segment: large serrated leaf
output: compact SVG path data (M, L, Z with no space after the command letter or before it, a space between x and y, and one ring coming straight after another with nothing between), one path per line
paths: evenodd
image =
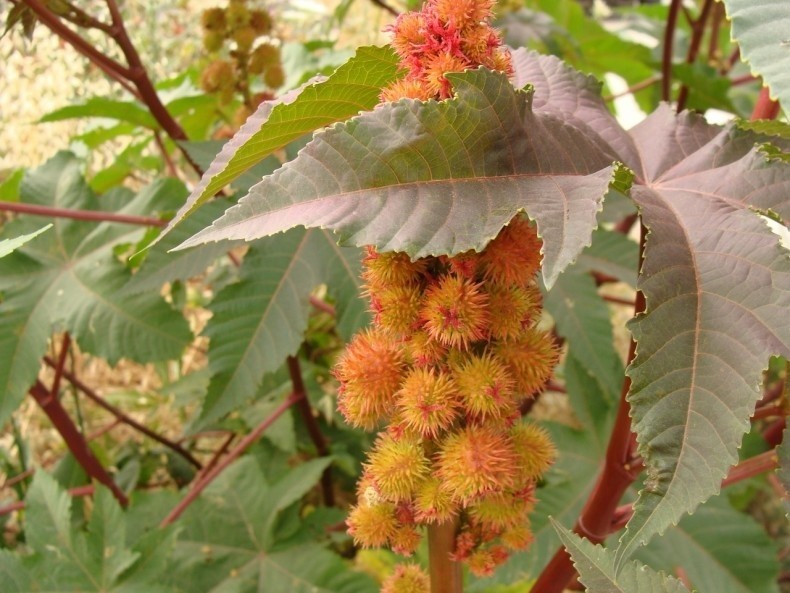
M72 521L71 496L46 472L38 470L26 497L25 534L28 546L25 556L0 556L0 575L13 566L16 573L10 582L17 586L10 590L28 593L35 591L50 591L82 593L132 593L138 591L156 593L173 592L171 588L160 585L174 541L175 530L171 528L157 530L132 543L127 536L127 518L107 488L98 486L86 530L78 529Z
M349 118L376 105L381 89L396 76L398 69L397 58L390 48L374 47L358 48L356 55L329 77L296 89L275 101L263 103L218 154L197 186L165 230L164 234L229 183L264 158L296 139L317 129Z
M255 239L300 225L338 230L343 241L357 245L374 245L382 250L404 251L413 257L481 250L516 213L524 209L536 222L544 243L543 275L548 287L588 243L600 204L614 176L610 147L597 136L588 135L552 115L533 112L530 108L531 92L515 90L503 74L481 69L451 75L457 98L443 102L406 100L387 104L319 133L296 158L265 179L215 223L180 246L186 247L223 239Z
M695 590L706 592L725 591L729 593L778 593L779 563L777 557L777 547L762 527L752 518L732 508L723 494L711 499L697 509L694 514L684 517L677 527L668 530L663 537L655 539L646 547L638 551L635 558L655 569L670 572L682 566L688 580Z
M790 215L790 165L765 159L748 133L710 126L700 118L685 113L676 117L665 105L631 132L644 160L630 164L637 172L638 183L632 190L649 233L638 288L646 295L647 309L630 326L638 345L637 355L628 372L633 382L629 399L640 452L645 459L649 475L617 554L620 563L637 548L719 490L720 482L737 459L737 448L749 425L749 418L760 395L759 386L770 355L790 353L790 259L779 238L753 210L772 211L785 219Z
M732 37L740 44L741 58L750 65L754 75L761 76L770 89L772 97L780 101L786 110L790 103L790 34L790 11L785 3L772 0L723 0L728 16L732 22Z
M85 351L107 358L113 364L123 357L145 362L178 357L191 338L187 322L155 292L127 295L122 290L131 275L113 252L113 246L137 243L145 229L134 225L89 222L59 218L53 222L53 229L0 260L0 287L4 299L0 305L0 425L14 412L35 378L52 329L69 330ZM42 166L27 173L21 187L21 201L52 207L99 210L100 202L88 187L80 172L81 163L70 153L59 153ZM183 185L173 179L152 184L130 198L121 212L128 214L148 215L170 199L184 193ZM3 228L2 235L17 236L41 227L41 218L20 216Z
M48 230L53 225L49 224L39 229L24 235L10 239L6 239L0 240L0 258L11 253L40 234Z
M558 523L551 520L563 544L571 556L579 575L579 579L589 593L689 593L687 589L680 580L655 571L634 561L626 565L620 571L615 571L614 554L609 550L580 537L571 532Z
M180 542L172 577L185 590L231 591L238 593L373 593L377 589L370 578L354 572L337 556L315 544L288 547L274 539L273 525L279 513L304 495L318 480L328 460L315 460L294 468L277 482L265 476L254 459L248 456L232 465L201 496L189 509L182 522L185 530Z
M342 308L338 311L340 322L348 330L358 327L366 317L364 304L359 298L360 286L358 276L360 254L357 249L339 247L327 231L298 229L286 234L268 238L252 246L241 269L241 282L227 287L217 295L210 307L214 314L204 332L211 339L209 353L212 377L200 420L201 425L215 420L254 396L264 374L277 370L287 356L295 354L301 344L307 321L310 294L319 284L326 283L337 296Z

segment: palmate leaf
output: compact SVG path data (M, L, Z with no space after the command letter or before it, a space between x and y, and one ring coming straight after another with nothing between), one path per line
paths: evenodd
M2 583L12 583L11 591L30 593L37 591L129 593L136 591L170 592L174 589L159 584L174 545L175 528L162 529L134 540L127 537L127 518L108 489L99 486L95 495L90 517L84 530L75 529L72 519L70 495L46 472L38 470L26 498L25 533L28 550L26 555L0 557L0 573L14 571L13 579Z
M264 102L219 153L209 167L200 182L165 230L164 234L225 186L263 159L292 141L317 129L349 118L376 105L381 89L397 75L397 59L391 49L379 47L363 47L358 49L356 55L329 77L303 86L282 96L276 101Z
M655 569L671 573L678 567L682 567L691 585L696 590L704 592L725 591L729 593L778 593L779 589L777 582L779 567L777 546L759 524L751 517L734 509L723 494L711 499L697 509L692 515L684 517L676 527L669 529L663 537L654 539L650 544L636 553L635 558Z
M790 165L765 159L749 133L709 126L702 118L688 114L676 115L665 105L631 132L644 160L627 163L635 170L637 182L631 192L649 232L638 287L646 296L647 310L629 326L638 344L636 358L628 371L633 383L629 399L640 451L649 473L617 554L620 563L637 548L719 490L720 482L737 459L737 448L749 425L749 418L760 395L759 386L770 355L790 353L790 259L779 238L753 209L774 212L786 221L790 213Z
M6 239L0 240L0 258L11 253L15 250L45 231L47 231L53 225L49 224L39 229L24 235L10 239Z
M210 306L213 316L206 327L205 334L210 338L209 357L212 376L200 420L201 425L215 420L254 396L264 375L278 369L286 357L296 353L302 341L308 318L310 293L321 283L327 284L338 303L338 325L347 337L367 320L366 307L359 297L360 289L359 271L360 254L358 249L339 247L330 233L316 229L296 229L286 234L264 239L252 246L243 263L240 282L229 286L219 293Z
M131 275L116 258L112 247L138 242L145 230L139 226L60 219L54 221L52 229L0 260L0 290L4 293L0 306L0 425L16 409L38 373L39 362L52 330L68 330L85 351L106 358L112 365L123 356L141 362L177 358L191 338L187 323L155 292L128 295L122 292ZM88 187L80 172L80 162L70 153L60 153L39 168L29 172L21 186L21 201L41 205L99 211L101 203ZM147 215L159 208L171 206L168 201L184 194L184 187L173 179L153 184L129 199L122 211L128 214ZM16 236L39 229L41 218L20 216L3 228L3 236Z
M337 556L315 543L290 547L280 542L277 536L277 519L285 509L296 502L317 483L329 459L314 460L291 469L279 481L268 478L264 469L250 456L237 462L222 474L189 509L183 519L184 532L180 540L171 578L185 591L204 591L246 593L373 593L377 588L369 577L352 571L348 565Z
M790 13L784 3L770 0L723 0L729 18L732 22L732 36L738 42L741 52L741 58L751 66L752 73L763 78L771 92L771 96L779 101L786 110L790 104L790 20Z
M587 135L553 115L530 110L531 92L514 89L503 74L481 69L449 75L457 97L444 102L404 100L386 105L318 133L296 158L252 188L249 194L214 224L182 244L181 248L224 239L255 239L300 225L338 230L342 241L356 245L373 245L382 250L403 251L414 257L482 249L515 214L524 209L535 221L544 240L543 274L547 287L588 243L602 198L615 178L609 146L597 136Z
M553 520L554 526L563 544L570 554L579 575L579 579L589 593L678 593L689 593L687 589L680 580L655 571L636 562L629 563L616 572L614 566L614 554L609 550L599 545L595 545L571 532Z

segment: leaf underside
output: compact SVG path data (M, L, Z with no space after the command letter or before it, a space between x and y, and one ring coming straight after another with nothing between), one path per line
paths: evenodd
M598 135L585 134L553 113L532 111L530 91L515 90L504 75L480 69L447 76L453 81L457 97L444 102L405 100L385 105L316 134L312 142L293 160L264 180L214 224L179 246L186 247L223 239L254 239L298 226L327 228L339 232L342 241L356 245L374 245L381 250L403 251L416 258L436 254L456 254L470 249L481 250L516 213L524 209L536 221L544 243L544 278L548 286L588 243L602 199L614 177L612 151Z
M228 184L265 158L294 140L317 129L349 118L376 105L381 88L396 76L398 69L396 57L389 47L362 47L357 50L357 54L328 78L320 78L284 95L276 100L263 103L216 156L197 186L163 232L163 236Z

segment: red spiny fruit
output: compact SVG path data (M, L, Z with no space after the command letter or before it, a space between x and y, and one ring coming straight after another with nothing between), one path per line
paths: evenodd
M434 5L436 14L442 20L455 23L460 28L470 28L475 26L479 27L479 22L489 20L492 15L492 11L495 1L493 0L435 0Z
M385 501L380 501L373 504L360 504L352 509L347 519L349 534L353 536L356 543L364 547L380 547L386 545L391 537L397 533L398 525L394 512L395 508L393 504Z
M398 252L390 252L380 253L370 246L363 261L364 270L361 276L367 285L368 291L374 294L378 289L389 288L400 285L420 284L422 276L427 266L427 261L423 259L412 261L407 254Z
M526 286L533 282L536 273L540 267L542 242L537 235L536 231L524 216L516 216L485 249L481 256L485 278L494 282L502 284L514 284L520 286Z
M515 384L506 367L488 352L481 355L471 354L452 366L452 374L466 412L472 419L497 419L512 416L516 408L516 402L514 390Z
M441 481L435 477L428 477L419 487L414 498L414 505L416 513L415 517L417 521L427 524L436 523L443 523L453 518L458 512L458 506L453 500L448 490L444 488Z
M430 583L428 575L417 565L410 564L396 566L394 572L382 584L381 593L429 593L430 589Z
M408 429L415 432L424 438L433 439L450 427L457 416L459 405L458 391L451 377L442 371L436 371L432 368L419 367L413 369L404 379L400 390L397 394L397 405L399 413L399 417Z
M539 289L534 285L524 287L516 285L504 285L496 283L487 283L486 288L489 294L490 328L491 337L497 340L503 340L516 339L522 335L525 330L535 325L541 313L542 298Z
M424 328L433 339L446 346L465 349L473 342L486 338L489 318L488 307L488 295L482 291L482 285L454 275L447 275L438 279L436 283L427 288L421 316L424 322Z
M370 453L366 467L366 472L383 498L393 502L409 501L418 486L429 475L429 463L424 454L422 444L418 439L405 436L399 439L394 439L389 433L383 433L378 437L374 450Z
M520 524L511 526L505 529L500 536L502 543L508 548L512 550L523 550L528 548L534 540L534 535L527 521L525 521Z
M494 349L498 358L505 363L516 382L516 390L524 396L530 396L541 389L552 373L558 359L559 353L551 335L533 328L528 328L518 339L499 342Z
M400 386L406 361L406 355L402 346L382 332L374 329L364 331L356 335L339 359L334 369L334 373L341 385L339 397L339 407L349 423L356 426L371 429L392 410L394 403L394 395Z
M421 532L412 525L406 525L398 528L390 538L390 546L393 551L403 556L411 556L417 550L422 538Z
M506 528L514 526L524 522L531 507L523 504L518 497L508 492L496 492L484 496L475 501L469 508L470 515L475 524L479 524L488 529L493 529L500 533Z
M547 432L536 424L525 422L516 424L511 430L510 435L519 460L519 474L525 479L538 479L551 465L556 457L557 451Z
M375 322L381 329L392 334L397 337L407 337L417 328L422 302L422 292L417 285L394 285L393 287L383 288L377 292L375 297L371 299L371 307L375 316Z
M483 494L505 490L513 485L515 472L517 468L517 458L510 441L502 432L493 427L485 426L467 427L449 435L441 445L438 460L438 476L454 500L466 505L472 502Z

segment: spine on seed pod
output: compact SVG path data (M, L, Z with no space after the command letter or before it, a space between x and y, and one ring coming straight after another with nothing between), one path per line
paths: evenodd
M363 276L373 316L372 327L354 337L333 370L339 382L338 408L351 425L380 432L358 483L357 501L347 520L349 532L361 547L387 547L407 557L415 551L426 528L450 522L457 526L451 560L465 563L474 575L490 575L513 551L527 548L532 540L528 517L535 503L535 483L554 460L555 448L544 430L521 419L520 403L545 385L559 357L551 336L536 327L543 308L535 277L539 269L541 241L526 217L516 216L483 251L412 260L404 253L381 253L370 247L363 262ZM489 0L429 0L421 11L401 14L391 28L392 44L408 74L382 91L383 102L402 98L445 99L453 93L444 73L482 66L510 73L510 56L488 21L493 3ZM428 578L416 564L400 565L381 590L388 593L416 593L430 590Z

